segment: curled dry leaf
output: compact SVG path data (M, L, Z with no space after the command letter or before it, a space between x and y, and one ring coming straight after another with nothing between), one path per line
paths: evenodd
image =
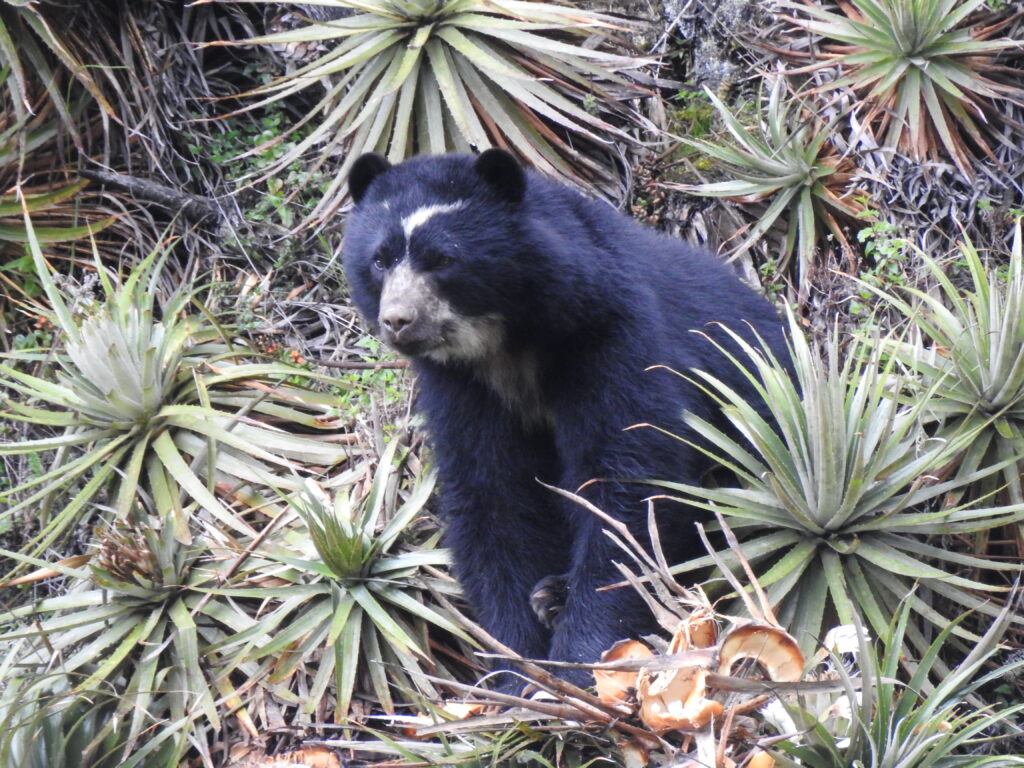
M456 719L465 719L482 713L487 705L481 702L463 702L451 701L443 704L442 711Z
M454 720L462 720L483 713L487 705L481 702L467 702L449 701L440 707L440 711ZM422 713L418 713L414 716L405 717L401 719L403 734L410 738L420 738L419 729L437 725L436 719Z
M595 669L594 673L598 695L602 702L613 705L626 704L631 695L631 691L636 689L638 681L638 672L634 670L609 670ZM635 640L623 640L616 643L601 655L601 662L609 662L627 659L646 659L654 657L652 651L644 644Z
M733 628L718 643L718 627L712 612L697 610L680 623L667 649L670 655L679 654L680 666L658 672L643 668L638 674L630 670L595 670L598 695L604 703L614 705L630 705L634 686L641 721L649 728L657 732L676 730L701 731L724 711L723 703L708 697L707 678L716 663L718 673L731 674L736 664L744 660L753 660L761 666L770 680L782 682L796 682L803 676L804 659L794 639L786 632L775 627L752 623ZM617 643L602 655L602 662L653 658L653 653L646 645L634 640L624 640ZM770 757L766 754L754 768L771 768Z
M712 611L705 609L698 608L680 623L669 645L668 652L671 654L684 652L691 649L699 649L710 648L716 644L718 637L718 628Z
M733 628L722 641L719 650L719 674L731 674L736 664L744 660L753 660L762 667L770 680L778 682L796 682L802 678L805 660L794 638L783 630L771 626L751 623Z
M707 691L706 680L708 672L705 666L694 664L655 674L642 674L638 686L638 697L640 701L640 718L646 726L656 731L679 730L699 730L708 725L712 719L722 713L723 705L719 702L706 698Z
M762 750L757 750L746 764L746 768L773 768L775 764L773 757L767 752Z
M622 756L625 768L646 768L650 761L649 751L641 744L631 738L621 735L617 735L615 739L617 747Z

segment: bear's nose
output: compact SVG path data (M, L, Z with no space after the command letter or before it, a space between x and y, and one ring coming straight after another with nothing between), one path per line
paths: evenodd
M392 307L381 313L380 320L383 325L393 334L397 335L404 329L413 323L415 319L415 312L411 306L405 306L401 307Z

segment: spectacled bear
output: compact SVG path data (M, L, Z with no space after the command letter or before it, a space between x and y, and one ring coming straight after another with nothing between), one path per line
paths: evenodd
M348 182L355 205L347 225L342 257L355 305L388 345L411 359L418 378L417 408L424 414L439 471L441 512L457 575L480 623L494 636L526 657L592 663L617 640L653 630L650 613L632 589L597 590L622 578L612 563L624 554L603 532L601 519L543 487L538 481L576 491L629 528L640 541L648 540L646 499L653 490L635 480L669 479L696 484L707 467L698 450L656 428L628 428L645 423L685 436L684 410L721 424L711 401L698 387L658 365L686 374L694 368L709 371L754 401L753 386L702 332L735 351L719 322L753 341L757 332L779 356L785 355L785 338L775 309L711 255L643 227L609 206L525 169L507 151L492 149L477 155L422 156L394 165L375 153L355 161ZM672 563L703 552L694 527L699 511L676 504L658 511L661 546ZM558 622L542 621L530 604L539 584L542 592L565 589ZM588 673L565 673L577 683L593 682Z

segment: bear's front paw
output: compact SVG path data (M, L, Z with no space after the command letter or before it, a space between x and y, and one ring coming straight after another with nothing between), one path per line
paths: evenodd
M557 629L562 618L567 601L569 588L568 581L568 574L553 574L538 581L531 591L529 600L531 608L542 625L551 629Z

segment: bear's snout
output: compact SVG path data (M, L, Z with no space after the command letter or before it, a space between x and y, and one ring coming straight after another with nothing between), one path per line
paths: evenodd
M413 304L400 304L381 308L379 319L382 338L387 344L400 353L407 355L417 355L436 345L438 341L438 331L428 319L422 317Z
M416 319L416 312L415 307L407 304L404 305L392 306L382 309L380 316L380 323L390 335L397 339L404 330L412 326Z
M452 314L451 308L439 294L433 281L403 260L389 270L383 282L377 319L384 341L400 353L412 356L422 354L444 343L443 327Z

